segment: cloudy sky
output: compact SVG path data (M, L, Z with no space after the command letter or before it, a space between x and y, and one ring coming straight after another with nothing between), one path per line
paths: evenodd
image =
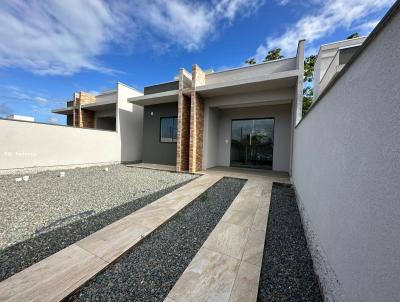
M10 114L33 115L37 121L65 124L65 118L50 113L51 109L63 107L75 91L99 92L114 87L116 82L120 81L141 90L147 85L172 80L180 67L191 69L192 64L197 63L204 69L220 70L240 66L251 56L261 61L269 49L280 47L285 56L293 56L299 39L306 38L306 54L316 53L321 44L344 39L354 31L364 35L369 33L394 2L394 0L231 0L190 1L184 0L153 1L149 0L67 0L1 0L0 8L0 117Z

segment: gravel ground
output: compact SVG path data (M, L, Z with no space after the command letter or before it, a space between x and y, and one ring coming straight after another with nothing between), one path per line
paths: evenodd
M322 301L319 286L313 268L313 263L308 248L293 188L289 185L274 183L272 191L266 238L258 296L258 301Z
M0 177L0 207L1 211L0 230L0 281L42 259L83 238L103 227L125 216L170 192L196 177L192 175L143 169L129 168L122 165L108 166L109 171L105 172L103 167L82 168L66 171L66 176L62 178L56 177L60 172L44 172L32 175L28 182L15 182L15 176L9 175Z
M223 215L246 181L232 178L223 178L172 219L145 239L137 246L104 271L98 275L72 296L66 301L162 301L167 295Z

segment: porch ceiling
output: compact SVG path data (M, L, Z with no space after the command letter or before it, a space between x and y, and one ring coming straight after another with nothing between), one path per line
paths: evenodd
M282 72L251 78L232 81L212 84L200 86L195 89L201 96L206 97L211 97L224 95L241 94L251 92L288 88L292 88L295 87L299 74L297 70Z

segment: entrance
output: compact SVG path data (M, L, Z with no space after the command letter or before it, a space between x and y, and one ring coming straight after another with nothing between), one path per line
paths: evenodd
M234 167L240 167L266 169L272 169L273 155L273 142L274 118L260 118L258 119L250 119L232 120L231 129L231 144L230 165Z

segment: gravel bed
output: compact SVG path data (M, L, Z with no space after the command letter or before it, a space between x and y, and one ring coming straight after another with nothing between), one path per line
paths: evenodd
M137 246L93 279L77 292L66 300L68 301L163 301L178 279L221 218L245 183L243 179L223 178L195 200L172 219L146 238Z
M66 176L61 178L57 176L60 172L44 172L32 175L28 182L15 182L15 176L0 176L0 207L1 211L0 230L0 280L7 278L17 272L41 260L113 222L152 202L197 177L193 175L126 167L122 165L108 166L109 172L104 171L104 167L82 168L66 171Z
M273 183L266 238L262 266L258 296L258 301L322 301L322 297L320 291L317 279L313 269L313 264L308 248L293 188L288 184Z

